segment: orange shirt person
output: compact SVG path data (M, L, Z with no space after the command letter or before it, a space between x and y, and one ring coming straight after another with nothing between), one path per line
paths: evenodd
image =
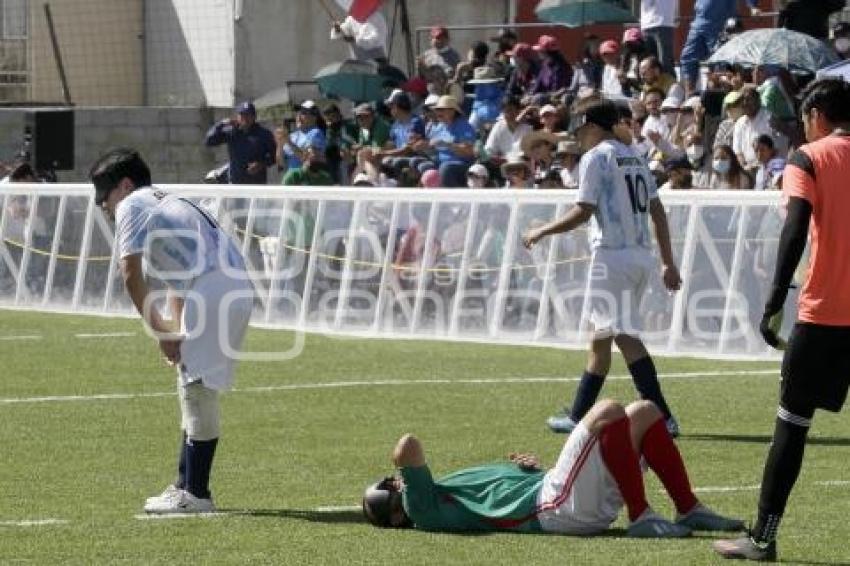
M793 275L801 258L809 234L811 239L811 257L805 282L800 295L798 316L783 358L780 402L771 446L764 469L756 524L749 535L740 539L715 541L714 551L727 558L775 560L777 532L790 494L801 468L806 439L816 408L837 412L844 406L850 381L850 188L850 84L831 77L813 82L802 93L801 116L808 142L790 157L783 175L783 193L787 200L788 213L781 234L773 284L760 327L766 342L776 348L779 344L776 329Z

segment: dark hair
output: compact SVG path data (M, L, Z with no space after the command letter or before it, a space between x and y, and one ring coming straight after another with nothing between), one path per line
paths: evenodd
M840 78L823 78L815 81L806 86L800 95L802 102L800 107L803 114L808 114L812 109L816 109L823 114L830 123L836 124L850 121L850 85Z
M477 61L485 61L489 53L489 47L486 42L480 41L476 41L471 44L471 50L473 54L473 58Z
M659 88L655 87L647 88L644 92L644 100L651 94L658 94L661 99L663 100L666 96L664 91Z
M32 166L27 162L21 162L14 167L9 175L10 181L16 182L29 177L35 178L36 176L35 172Z
M572 117L570 130L574 132L580 127L586 123L593 123L604 130L609 131L620 121L620 114L616 105L612 101L595 97L578 101L571 110Z
M774 149L775 145L773 140L771 136L767 134L763 134L757 137L756 143L767 147L770 149Z
M122 179L128 178L132 181L135 188L151 185L151 175L150 170L137 151L129 148L117 148L108 152L99 158L91 168L89 176L95 187L95 201L98 206L104 202L110 193Z
M523 106L522 101L520 97L516 95L506 95L502 100L501 106L503 109L507 106L512 106L520 110Z

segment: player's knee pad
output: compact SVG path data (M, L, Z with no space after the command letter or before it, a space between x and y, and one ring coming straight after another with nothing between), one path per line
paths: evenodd
M182 427L190 440L205 441L220 437L220 417L218 391L205 387L200 381L181 387L181 403Z

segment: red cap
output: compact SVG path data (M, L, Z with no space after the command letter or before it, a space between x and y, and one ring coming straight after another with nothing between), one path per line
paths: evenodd
M614 54L618 53L620 48L618 42L614 40L606 40L600 45L599 50L600 54Z
M441 25L431 27L430 34L431 38L435 38L446 37L448 36L448 31L445 27Z
M531 45L527 43L522 42L516 44L509 54L516 58L532 58L534 51Z
M534 49L538 51L556 51L559 49L557 40L555 37L548 35L541 35L538 39Z
M414 77L403 83L399 87L403 91L423 96L428 94L428 83L423 77Z

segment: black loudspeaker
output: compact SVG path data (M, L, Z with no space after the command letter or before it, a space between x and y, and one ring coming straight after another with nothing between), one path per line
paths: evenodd
M37 170L74 170L74 110L62 110L34 110L27 112L25 124L25 141L29 138L32 163Z

